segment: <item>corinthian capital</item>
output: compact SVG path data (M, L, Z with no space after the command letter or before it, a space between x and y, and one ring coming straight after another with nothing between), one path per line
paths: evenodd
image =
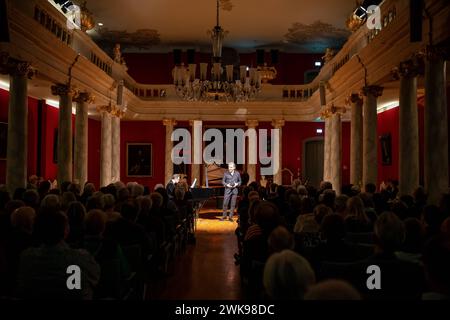
M166 126L173 126L177 125L177 121L174 119L163 119L163 125Z
M4 74L8 74L14 76L19 76L26 77L30 79L35 75L36 71L31 65L31 62L23 61L10 57L7 52L0 52L0 73Z
M382 95L383 91L384 88L380 86L373 85L371 86L367 86L363 88L363 92L364 96L368 96L371 95L375 97L378 97Z
M67 95L71 96L75 98L78 94L77 90L74 87L66 85L67 84L58 84L51 86L52 95L59 96Z
M91 104L95 102L95 97L92 93L88 92L84 91L86 92L79 92L77 96L74 99L75 102L83 103L84 102Z
M278 129L282 128L285 124L285 120L281 119L277 119L272 121L272 126L277 129Z
M249 128L254 128L258 127L259 123L258 120L247 120L246 122L246 126Z

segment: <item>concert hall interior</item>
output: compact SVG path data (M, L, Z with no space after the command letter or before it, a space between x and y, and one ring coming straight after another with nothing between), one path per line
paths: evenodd
M449 174L450 92L450 4L448 0L245 0L151 0L26 0L0 0L0 300L32 299L143 300L256 300L266 302L284 300L450 300L450 178Z

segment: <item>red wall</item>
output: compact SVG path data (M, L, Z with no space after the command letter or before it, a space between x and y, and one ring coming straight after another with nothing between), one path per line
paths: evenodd
M57 165L53 161L53 149L55 130L58 126L58 119L59 109L53 107L45 104L42 109L42 121L41 132L38 132L38 100L33 98L28 98L28 156L27 175L30 176L38 173L38 136L40 133L42 142L41 149L41 163L40 174L44 179L55 180L57 175ZM98 121L89 118L89 147L88 156L89 166L88 179L93 182L98 186L99 182L99 167L100 159L99 155L100 141L100 126ZM8 122L8 112L9 92L4 90L0 90L0 122ZM6 160L0 160L0 183L5 183L6 177ZM74 129L75 115L72 118L72 125ZM97 164L97 169L94 165Z
M124 57L128 67L129 74L139 83L152 84L166 84L173 83L172 70L174 66L173 53L125 53ZM287 53L279 52L279 62L274 65L277 70L277 78L271 82L274 84L282 84L287 85L304 83L304 72L315 69L314 62L321 61L323 54L309 54ZM240 54L240 64L250 66L256 67L257 58L255 53L249 53L247 54ZM196 53L195 58L195 63L205 62L209 63L209 69L211 66L211 58L210 54L200 53ZM187 66L187 56L186 52L182 52L181 58L183 63ZM271 64L270 52L266 52L265 60L269 66ZM197 77L199 74L199 67L197 67Z
M161 121L122 121L121 124L121 180L126 183L134 181L149 187L152 189L156 184L161 183L165 184L165 172L165 128ZM128 177L126 175L126 150L127 143L151 143L153 150L153 161L152 165L153 169L153 176L148 178Z

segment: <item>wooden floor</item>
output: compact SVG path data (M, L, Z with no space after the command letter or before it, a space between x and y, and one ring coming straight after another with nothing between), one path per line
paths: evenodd
M242 298L241 285L239 271L239 266L234 265L234 255L237 251L237 243L235 233L236 225L236 217L234 217L234 222L226 221L220 221L221 213L217 211L209 210L201 212L197 223L196 240L196 244L189 244L187 250L174 261L171 273L161 284L157 294L154 298L158 299L173 300L177 299L184 300L200 299L215 300L224 299L233 300Z

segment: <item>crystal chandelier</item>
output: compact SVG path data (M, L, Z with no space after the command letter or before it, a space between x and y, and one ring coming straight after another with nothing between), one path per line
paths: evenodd
M191 64L187 66L183 64L175 66L172 73L174 83L177 95L187 101L216 101L239 102L247 101L255 98L261 89L261 75L256 68L249 68L246 66L240 66L239 71L239 76L235 76L234 69L234 65L225 65L225 74L221 62L223 40L227 32L219 25L219 10L220 12L219 0L217 0L217 5L216 26L208 33L211 37L213 54L210 78L207 77L208 63L200 63L200 78L196 77L197 64Z

